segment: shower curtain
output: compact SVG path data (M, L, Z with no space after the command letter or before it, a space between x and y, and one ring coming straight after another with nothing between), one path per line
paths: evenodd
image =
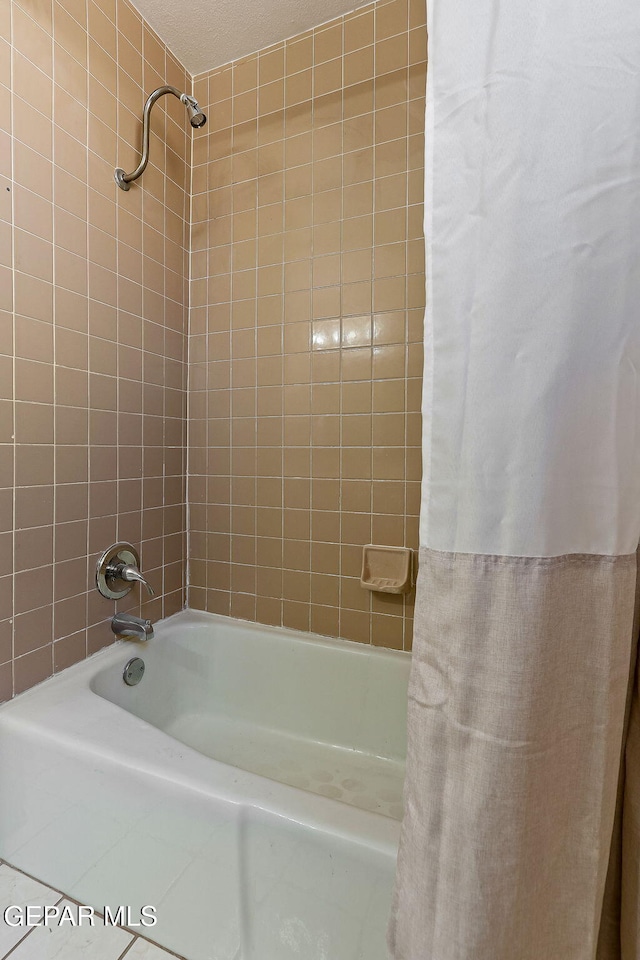
M637 0L429 0L426 154L427 313L425 327L424 464L420 567L409 703L409 737L405 807L388 944L396 960L640 960L640 716L631 695L635 662L634 614L640 527L640 7Z

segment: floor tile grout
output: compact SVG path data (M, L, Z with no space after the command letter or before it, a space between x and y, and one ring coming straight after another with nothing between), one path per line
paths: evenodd
M136 941L135 937L125 948L124 950L116 960L123 960L130 951Z
M7 960L24 942L37 928L33 927L26 932L22 937L4 956L1 960ZM59 900L57 903L61 902Z

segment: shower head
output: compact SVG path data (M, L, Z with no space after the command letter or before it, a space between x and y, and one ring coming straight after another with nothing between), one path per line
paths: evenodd
M190 122L192 127L197 128L203 127L207 121L207 117L200 109L190 108L189 110L190 118Z
M195 128L203 127L207 121L207 117L201 109L197 101L193 98L185 94L183 94L181 98L187 109L191 126Z
M114 175L115 181L122 190L129 191L130 183L138 178L145 171L149 158L150 122L150 113L155 102L163 95L172 94L184 104L187 110L191 126L197 129L202 127L208 122L196 99L191 96L181 92L174 87L167 85L155 89L148 97L144 107L143 116L143 142L142 157L138 166L133 172L128 174L121 168L117 168Z

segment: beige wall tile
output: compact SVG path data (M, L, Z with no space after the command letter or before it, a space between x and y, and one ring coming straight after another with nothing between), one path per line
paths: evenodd
M231 386L230 421L219 421L216 413L192 426L191 463L209 471L211 495L230 503L219 471L231 469L231 538L228 544L233 560L230 600L224 579L211 583L211 567L193 566L192 602L252 619L398 648L411 642L412 600L374 601L359 585L361 546L373 537L390 544L415 543L419 493L421 333L424 298L424 252L417 216L422 204L424 84L424 3L419 0L384 0L261 53L230 67L239 84L224 92L221 123L236 122L230 141L234 186L232 208L225 207L217 189L207 208L230 220L223 233L218 225L206 267L211 278L223 275L220 245L233 236L231 302L227 316L217 311L210 335L227 337L233 359L230 378L192 370L192 403L198 404L198 391L209 390L216 408ZM208 512L192 509L192 543L206 543L214 500ZM255 101L257 92L259 157L254 157L254 132L243 123ZM209 281L208 292L218 311L228 287ZM215 464L202 458L194 441L216 445ZM195 84L216 87L216 72ZM210 110L216 110L216 96L209 94ZM201 296L195 280L191 299Z
M142 185L118 196L111 179L114 164L135 162L144 88L154 79L190 90L190 79L126 0L68 8L63 3L27 4L13 2L13 144L16 169L13 228L14 259L1 262L13 268L14 318L2 326L16 331L2 349L15 355L15 423L11 404L0 409L0 434L7 446L1 460L0 481L15 481L15 606L2 602L6 619L13 616L14 669L2 675L0 699L20 691L112 640L108 632L93 632L87 645L87 604L103 620L109 609L96 607L89 575L96 551L129 534L145 550L150 538L167 541L165 591L154 608L158 617L181 606L184 553L180 545L184 523L184 485L181 479L185 400L184 357L177 337L184 337L186 289L183 279L189 182L186 173L191 134L180 109L168 109L166 169L150 165ZM144 444L159 451L161 479L164 440L180 455L158 491L149 490L150 510L140 513L140 476L159 468L141 457ZM118 479L117 441L127 447ZM154 319L143 343L143 312ZM153 560L162 580L162 552ZM115 515L119 482L122 517ZM53 561L57 563L54 606ZM149 392L142 394L143 375ZM136 148L126 152L125 140ZM141 198L145 194L144 224Z
M336 21L338 22L331 23L317 29L314 33L314 63L317 64L342 56L343 52L343 24L341 20Z
M13 691L16 695L36 684L48 678L53 673L52 650L52 644L50 643L33 652L16 658L13 663L13 670L14 680Z

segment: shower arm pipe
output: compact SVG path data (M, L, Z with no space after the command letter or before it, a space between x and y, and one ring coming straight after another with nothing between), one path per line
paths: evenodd
M140 177L148 165L150 146L150 116L152 107L161 96L172 94L187 106L197 107L197 101L193 98L170 85L163 85L152 92L147 99L143 111L143 125L142 156L139 164L133 172L127 174L121 167L115 170L114 178L119 187L123 190L128 191L131 183Z

